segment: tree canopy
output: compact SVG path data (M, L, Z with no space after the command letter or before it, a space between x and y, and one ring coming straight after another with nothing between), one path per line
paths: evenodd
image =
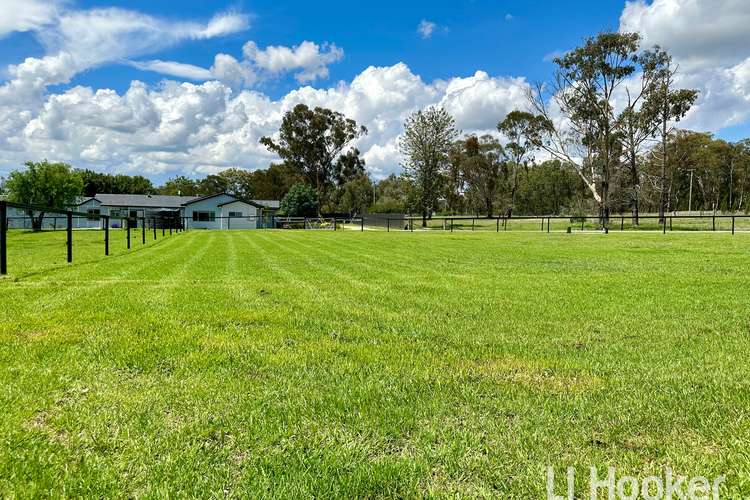
M262 137L260 142L281 158L284 163L306 179L315 189L319 199L324 201L333 186L341 184L347 180L347 176L356 175L364 171L364 160L359 157L359 151L355 148L348 149L355 140L367 134L367 129L338 112L319 107L312 109L303 104L298 104L294 109L286 113L282 121L277 139L270 137Z
M67 163L51 163L46 160L39 162L25 162L26 169L11 172L3 187L8 193L8 199L13 202L44 207L64 209L76 201L76 197L82 195L84 184L80 173L73 170ZM35 231L40 231L45 212L28 210L28 215L32 217L32 226Z
M453 143L459 134L453 118L444 108L430 107L423 110L419 110L408 117L404 125L404 132L398 147L405 160L403 164L404 174L412 185L410 192L412 204L417 212L422 215L423 226L426 226L426 221L436 208L440 193L443 176L449 164L449 156Z
M309 184L299 183L293 186L281 201L279 212L280 215L295 217L314 217L318 212L318 202L317 193Z

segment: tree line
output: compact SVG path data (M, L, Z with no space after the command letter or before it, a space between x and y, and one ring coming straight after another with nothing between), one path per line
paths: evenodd
M434 106L415 111L407 118L398 144L402 158L401 172L376 181L367 173L366 164L355 144L369 131L337 111L300 104L285 114L277 134L259 141L282 160L255 172L233 167L197 180L178 175L157 186L143 176L116 175L76 169L62 163L28 162L25 170L12 172L2 185L7 198L45 206L64 206L77 196L104 193L156 194L196 196L227 192L245 199L282 200L281 212L291 215L386 213L414 213L426 220L436 214L491 216L583 214L597 213L604 226L612 213L630 213L635 226L642 211L663 214L673 211L747 211L750 188L750 139L728 142L703 133L676 128L698 97L697 90L676 88L677 68L668 52L658 47L642 49L640 35L632 33L601 33L554 60L556 67L551 82L529 89L526 108L510 112L498 122L495 135L462 135L448 111Z

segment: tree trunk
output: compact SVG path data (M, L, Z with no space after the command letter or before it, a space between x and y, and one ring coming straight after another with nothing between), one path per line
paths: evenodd
M609 166L605 164L602 172L601 195L600 221L602 229L608 228L610 216L609 197ZM608 162L608 158L604 161Z
M37 232L42 231L43 221L45 213L40 211L38 217L34 217L33 212L34 211L30 211L26 213L31 217L32 231Z
M660 190L659 219L659 224L666 224L665 212L666 178L667 154L667 125L669 114L669 89L668 84L664 84L664 91L662 117L661 143L662 155L661 169Z
M637 165L637 159L635 155L631 153L630 163L631 183L631 209L632 225L635 227L639 226L639 179Z

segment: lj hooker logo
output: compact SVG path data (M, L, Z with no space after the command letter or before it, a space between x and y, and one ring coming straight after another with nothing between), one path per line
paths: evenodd
M675 476L671 468L667 468L663 477L653 476L638 478L631 476L618 476L615 467L608 468L607 475L601 478L597 467L591 467L589 476L588 491L591 500L597 500L603 498L610 500L634 500L638 499L651 500L719 500L719 486L726 481L724 474L712 480L702 476L688 478L681 476ZM555 484L555 469L548 465L546 469L547 491L547 500L574 500L582 496L575 497L574 492L576 470L572 467L568 468L565 477L565 490L558 484L558 490Z

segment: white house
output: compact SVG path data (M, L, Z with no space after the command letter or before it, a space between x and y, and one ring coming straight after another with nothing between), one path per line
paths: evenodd
M73 219L73 228L102 228L101 216L131 218L131 224L139 225L144 218L148 220L155 219L175 218L184 221L188 228L205 229L255 229L270 226L270 218L279 206L279 202L274 200L243 200L226 192L202 197L186 196L112 194L98 194L92 197L81 197L69 209L76 212L89 214L89 217L76 215ZM23 210L8 213L10 228L31 228L31 221ZM50 213L45 216L43 229L63 229L66 225L66 217L64 213ZM110 220L110 227L117 228L123 226L123 222L118 219Z
M220 193L190 200L184 204L185 216L188 220L187 224L189 228L204 229L252 229L264 227L264 217L271 214L276 208L251 200L242 200L232 195L225 193Z

